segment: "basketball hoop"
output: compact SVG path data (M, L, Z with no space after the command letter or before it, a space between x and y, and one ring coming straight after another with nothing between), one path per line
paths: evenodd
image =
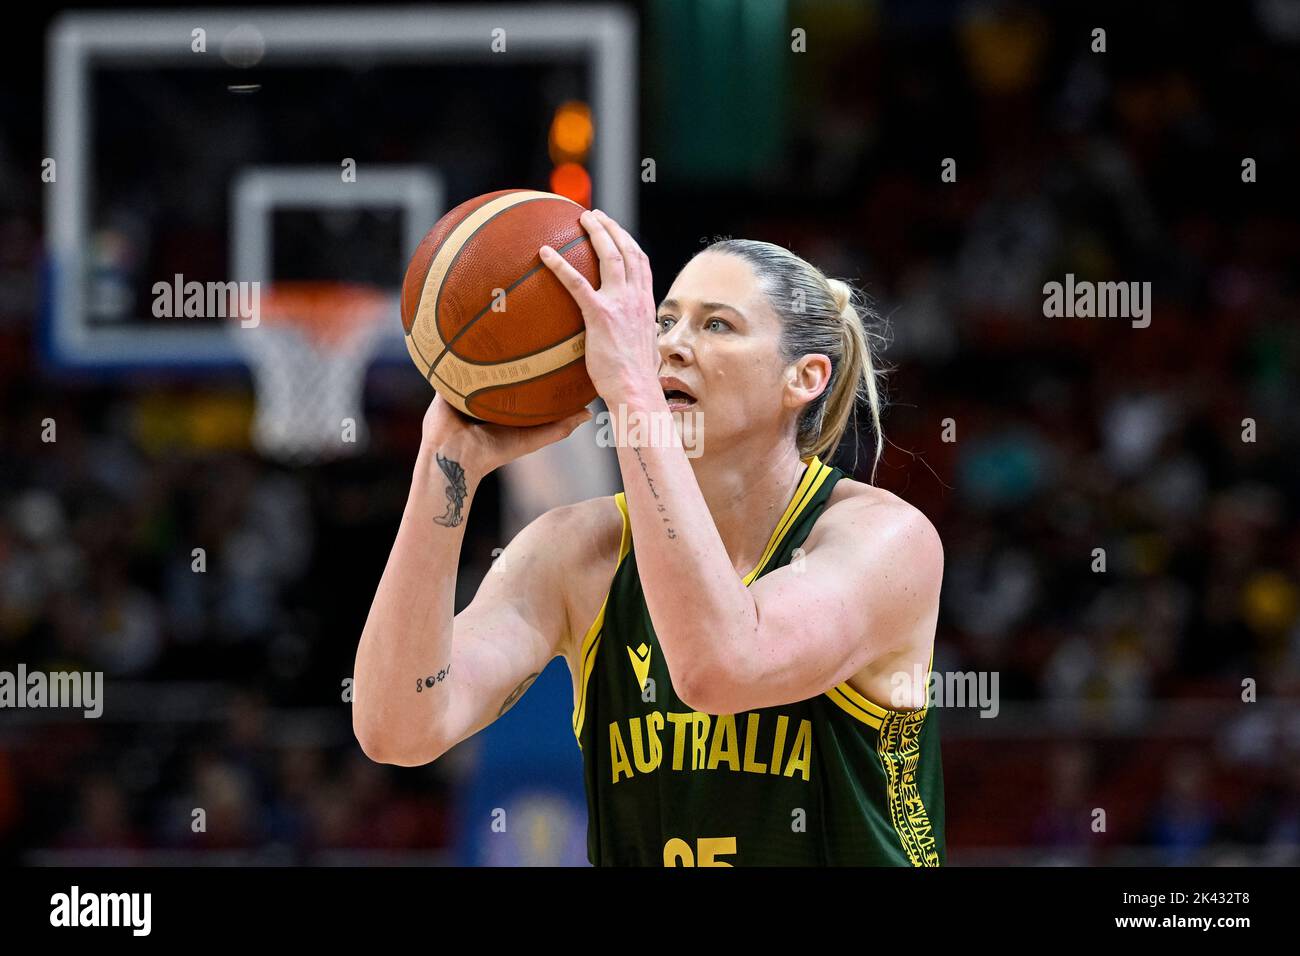
M261 291L255 314L241 313L229 323L231 334L248 361L254 380L257 407L252 427L253 444L261 454L284 461L304 464L356 454L366 446L368 435L363 416L362 399L366 368L379 342L382 320L395 310L395 298L374 287L352 283L314 282L281 282Z

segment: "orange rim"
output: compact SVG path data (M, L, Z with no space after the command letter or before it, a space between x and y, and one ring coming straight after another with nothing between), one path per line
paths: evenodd
M277 283L261 290L258 302L258 325L295 325L310 339L321 345L337 346L383 318L392 306L392 297L375 286L331 281L294 281Z

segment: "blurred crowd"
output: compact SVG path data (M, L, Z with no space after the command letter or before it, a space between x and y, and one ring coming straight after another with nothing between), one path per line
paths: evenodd
M891 447L879 480L935 519L947 548L937 670L999 672L1003 700L1038 702L1024 739L946 738L950 838L955 859L967 846L1032 845L1066 861L1105 861L1115 845L1147 847L1149 862L1300 860L1300 510L1300 327L1296 323L1300 209L1284 185L1299 145L1288 116L1298 96L1295 25L1261 2L1208 24L1168 3L1102 22L1068 6L1053 14L1020 5L968 6L943 43L910 42L882 30L827 68L849 78L832 98L804 112L809 163L820 131L855 129L857 148L817 184L843 208L839 230L757 216L739 229L785 236L833 273L856 277L874 294L892 329ZM1155 294L1151 325L1139 329L1123 318L1045 318L1043 285L1070 275L1097 281L1150 281ZM1244 181L1247 157L1271 168L1270 183ZM956 159L956 182L936 186L945 157ZM1007 819L1008 793L1023 794L1022 811ZM1107 53L1093 52L1098 25L1107 26ZM1243 106L1250 89L1269 89L1269 97Z
M349 683L357 636L403 502L412 453L377 454L363 464L289 472L242 451L144 450L130 399L100 393L61 400L52 415L40 394L11 391L4 456L5 510L0 529L0 658L4 669L103 671L106 713L98 721L80 720L65 711L7 711L0 716L0 845L15 850L189 849L273 852L289 862L336 849L445 849L452 843L447 823L448 766L396 774L365 759L350 734ZM58 429L55 442L33 442L20 423L49 415ZM490 520L475 524L483 538L492 536ZM482 575L469 560L463 576Z
M1284 184L1299 164L1300 28L1260 1L1208 25L1167 2L1108 24L1107 53L1095 53L1086 10L1022 5L864 5L874 12L796 69L785 162L758 182L643 187L642 230L661 296L702 235L719 232L780 242L868 291L888 325L888 450L876 480L929 514L946 545L945 579L935 669L999 673L1001 716L941 711L951 861L1221 863L1300 862L1300 296L1300 215ZM295 470L261 460L237 442L185 440L215 395L248 411L244 386L96 381L59 377L33 360L41 222L37 200L0 187L0 667L104 670L110 695L141 696L95 722L0 712L0 855L26 861L42 851L241 850L295 862L342 850L446 852L455 842L456 762L404 772L368 763L352 740L346 694L356 641L401 513L426 393L390 391L368 409L373 441L363 459ZM1120 319L1043 317L1043 284L1070 274L1091 280L1151 281L1155 300L1147 329ZM500 544L491 479L471 516L457 606L465 605ZM0 133L0 184L37 165L38 142L8 137ZM837 459L866 479L873 438L864 426ZM1242 182L1243 158L1257 160L1258 182ZM207 832L194 832L193 808L207 809ZM946 157L956 159L956 182L939 179ZM46 418L56 423L57 441L41 440Z

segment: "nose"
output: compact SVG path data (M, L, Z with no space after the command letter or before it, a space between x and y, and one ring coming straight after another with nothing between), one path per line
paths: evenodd
M687 327L689 323L685 321L676 321L668 331L660 333L657 340L657 345L662 361L683 364L691 360L693 353L693 347Z

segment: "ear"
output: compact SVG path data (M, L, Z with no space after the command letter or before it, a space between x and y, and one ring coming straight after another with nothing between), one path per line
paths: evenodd
M785 407L799 409L816 399L828 385L832 369L830 358L822 353L813 353L803 356L787 367L785 371L785 387L783 401Z

